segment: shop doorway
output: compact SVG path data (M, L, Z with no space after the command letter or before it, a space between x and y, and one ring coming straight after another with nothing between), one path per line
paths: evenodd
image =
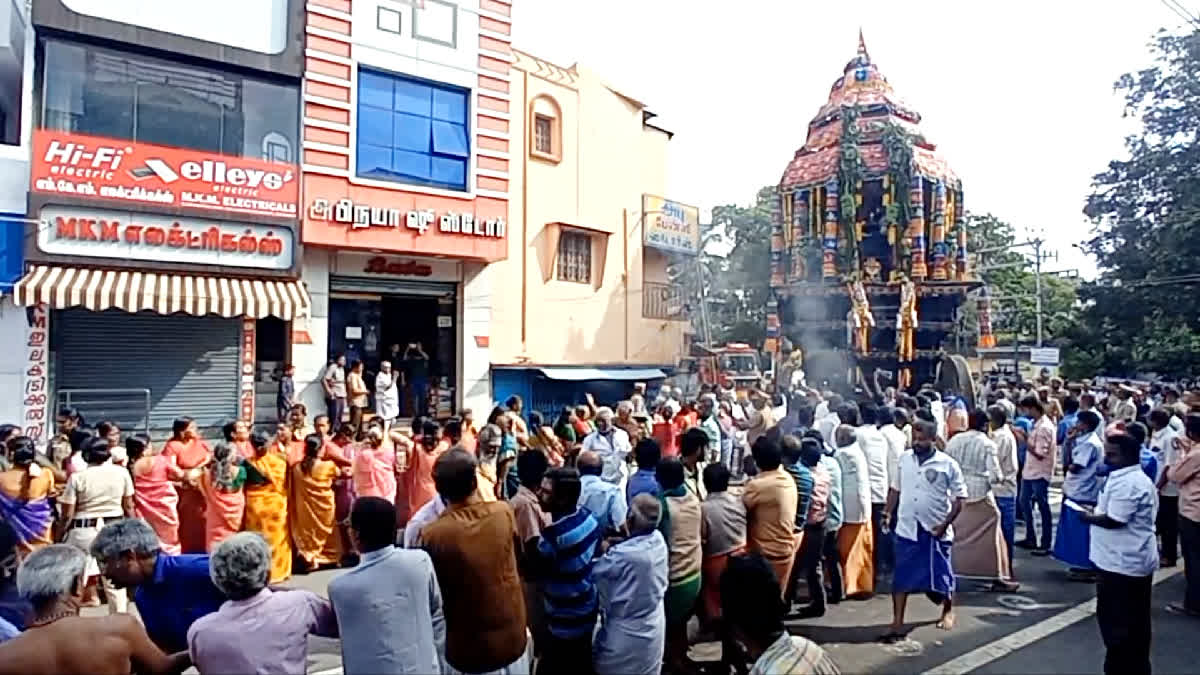
M408 294L383 295L335 292L331 297L329 318L330 332L328 359L345 353L348 365L362 360L367 384L372 391L382 360L390 361L394 370L402 375L403 384L400 409L402 419L424 414L442 417L453 414L453 381L456 356L453 323L456 299L454 295Z

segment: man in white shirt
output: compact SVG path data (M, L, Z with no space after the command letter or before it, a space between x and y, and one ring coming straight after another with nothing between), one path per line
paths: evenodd
M581 450L597 453L603 461L603 470L601 476L603 480L618 486L623 494L625 488L624 484L628 473L626 459L633 450L627 432L613 425L614 412L609 407L600 407L596 413L596 429L584 438Z
M875 582L874 550L876 545L870 520L871 512L869 470L867 460L855 438L853 427L844 424L837 429L835 441L837 449L833 456L840 468L841 487L842 521L837 538L840 563L844 570L843 578L846 598L869 597L874 592Z
M134 488L129 471L110 462L110 452L107 439L97 437L85 441L82 447L82 457L87 463L87 468L70 476L63 493L58 499L63 520L69 527L63 543L73 545L88 553L87 578L99 576L108 598L109 614L126 613L128 597L125 589L115 587L107 576L102 576L96 559L90 555L91 545L106 521L134 517Z
M867 461L869 473L872 529L875 544L874 559L875 574L886 573L892 569L892 553L889 539L883 534L880 520L886 503L889 483L888 464L889 449L888 443L876 425L876 407L870 403L864 403L860 406L848 402L842 409L840 416L845 424L855 427L856 441Z
M904 617L908 594L925 593L942 604L942 615L936 626L947 631L954 626L953 601L955 579L951 557L953 541L953 523L962 509L967 491L961 468L952 458L936 449L934 442L937 435L936 424L919 419L914 424L913 449L900 457L898 474L892 478L883 523L886 527L894 522L895 569L893 579L893 622L883 640L893 642L905 638Z
M1154 573L1159 563L1155 538L1155 521L1158 504L1157 489L1140 468L1140 444L1131 436L1122 433L1110 436L1105 444L1105 461L1114 468L1101 491L1094 511L1081 514L1082 519L1091 525L1090 542L1090 558L1099 570L1096 603L1096 615L1106 652L1104 670L1107 675L1150 673L1151 617L1151 594Z
M1178 485L1167 478L1167 471L1176 461L1178 452L1175 448L1175 440L1181 436L1170 424L1172 416L1169 410L1158 408L1150 412L1149 419L1152 432L1150 443L1150 448L1157 461L1156 485L1159 495L1159 506L1156 527L1161 540L1161 567L1172 567L1176 565L1178 553L1178 512L1179 496Z
M945 453L959 463L969 494L957 522L958 535L952 549L956 575L990 580L994 591L1015 592L1020 586L1010 581L1011 567L1006 543L1002 531L1001 515L991 488L1003 479L997 456L997 447L988 435L989 417L983 410L977 409L969 413L967 428L954 435L946 444Z
M828 448L835 448L835 431L843 422L838 414L844 402L840 395L832 394L822 405L826 406L823 413L819 405L814 415L816 420L815 427L821 433Z

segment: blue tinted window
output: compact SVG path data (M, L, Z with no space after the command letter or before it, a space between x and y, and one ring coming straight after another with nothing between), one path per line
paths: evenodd
M426 117L398 113L393 116L394 132L394 148L410 151L425 152L430 151L430 138L431 120Z
M363 143L386 146L391 146L393 141L392 129L393 115L390 109L384 109L368 106L360 106L358 118L358 135L359 143Z
M368 105L391 110L393 99L393 84L391 79L368 72L361 72L360 77L358 99L360 105Z
M466 92L442 90L433 91L433 115L434 119L452 122L460 122L466 118Z
M357 160L360 175L376 177L383 177L392 172L392 152L390 148L361 143L358 147Z
M465 183L466 179L466 159L453 159L435 156L432 160L432 179L438 182L446 184L459 183Z
M357 142L357 173L364 177L457 190L466 190L471 149L467 90L370 71L361 70L359 78Z
M395 110L429 117L431 113L431 104L432 90L430 86L409 81L397 79L395 83L395 100L393 106Z
M432 121L433 139L433 149L435 153L464 158L469 157L469 146L466 131L464 126L441 121Z

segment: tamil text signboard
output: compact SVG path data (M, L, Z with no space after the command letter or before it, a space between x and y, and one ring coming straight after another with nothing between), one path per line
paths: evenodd
M700 252L700 238L699 209L652 195L645 194L643 198L642 213L644 235L643 240L645 246L669 252L695 256Z

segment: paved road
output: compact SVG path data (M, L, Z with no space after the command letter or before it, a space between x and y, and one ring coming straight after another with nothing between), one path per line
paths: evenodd
M958 624L952 632L934 628L939 609L921 597L910 598L907 617L913 629L907 641L891 646L877 642L891 621L890 597L880 595L865 601L848 601L834 607L821 619L788 621L790 630L821 643L833 656L845 673L868 673L949 675L958 673L1015 674L1102 673L1104 651L1094 616L1094 585L1067 581L1064 566L1048 558L1035 558L1019 550L1016 571L1022 588L1015 594L992 594L967 581L961 584L957 598ZM1197 673L1195 642L1200 635L1200 621L1172 615L1163 609L1167 603L1181 599L1185 582L1179 569L1161 570L1154 591L1153 627L1154 633L1153 661L1156 674ZM340 674L340 646L337 640L310 638L309 673ZM293 578L288 584L323 594L330 580L342 572L325 571ZM720 652L714 643L693 646L692 657L702 661L716 660ZM1052 500L1056 507L1062 496L1052 487Z
M1035 558L1020 550L1017 556L1017 576L1023 587L1015 594L992 594L969 582L960 585L957 626L950 633L934 628L939 609L919 596L910 600L908 611L909 626L915 626L906 642L891 646L877 642L891 620L890 598L886 596L834 606L820 619L788 621L789 628L824 645L846 673L975 673L1000 675L1006 673L1101 673L1104 653L1094 615L1094 585L1067 581L1064 566L1048 558ZM1184 581L1179 569L1161 571L1154 593L1154 664L1156 673L1195 673L1195 649L1189 642L1200 638L1200 622L1166 613L1163 606L1182 597ZM313 638L310 645L310 673L334 674L340 665L338 641ZM322 593L331 578L340 572L332 571L294 578L292 584ZM691 655L699 660L715 660L720 653L714 643L695 645ZM1055 510L1061 497L1057 490L1051 490Z

